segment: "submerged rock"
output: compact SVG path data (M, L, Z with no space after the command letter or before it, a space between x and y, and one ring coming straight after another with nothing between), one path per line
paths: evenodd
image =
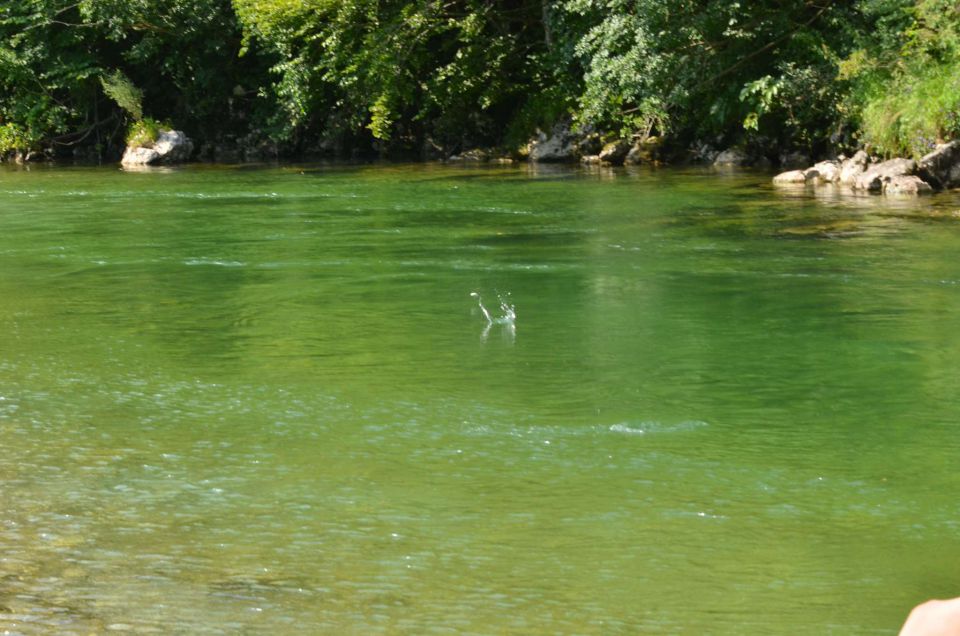
M149 146L128 146L120 162L124 165L149 165L179 163L189 159L193 151L193 143L182 131L166 130L160 132L158 139Z

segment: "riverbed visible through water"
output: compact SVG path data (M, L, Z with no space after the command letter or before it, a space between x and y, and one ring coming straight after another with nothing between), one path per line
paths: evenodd
M415 165L197 166L140 172L80 167L0 169L0 632L18 634L157 633L208 634L893 634L917 601L960 594L960 198L948 193L922 199L855 197L828 190L774 190L769 173Z

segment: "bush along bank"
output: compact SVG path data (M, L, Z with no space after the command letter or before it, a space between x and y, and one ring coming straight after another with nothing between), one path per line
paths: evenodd
M165 0L161 2L103 2L92 0L9 0L0 6L0 155L16 160L81 158L114 161L121 158L127 124L148 119L170 123L194 142L194 157L221 161L324 157L426 159L518 159L607 163L707 161L725 165L811 165L799 158L836 156L844 149L867 147L884 156L923 157L937 140L960 138L960 5L950 0L861 1L758 0L749 2L669 0L341 0ZM579 132L572 138L556 131L556 123Z

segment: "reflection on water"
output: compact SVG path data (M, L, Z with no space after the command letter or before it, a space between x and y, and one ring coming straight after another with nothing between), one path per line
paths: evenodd
M305 166L259 169L198 166L147 174L79 168L0 171L0 511L0 629L16 633L431 633L864 633L893 631L919 598L956 594L960 584L946 565L959 555L956 476L960 326L958 200L951 194L913 200L854 197L827 190L774 191L765 174L634 170L583 171L557 167Z

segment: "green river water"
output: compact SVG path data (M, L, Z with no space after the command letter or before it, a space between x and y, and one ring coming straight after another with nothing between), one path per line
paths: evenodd
M911 605L930 597L960 595L960 195L944 194L917 201L773 189L765 173L414 166L190 167L131 173L113 167L4 169L0 180L0 633L375 634L895 634ZM498 293L517 310L515 324L487 324L471 291L498 317Z

